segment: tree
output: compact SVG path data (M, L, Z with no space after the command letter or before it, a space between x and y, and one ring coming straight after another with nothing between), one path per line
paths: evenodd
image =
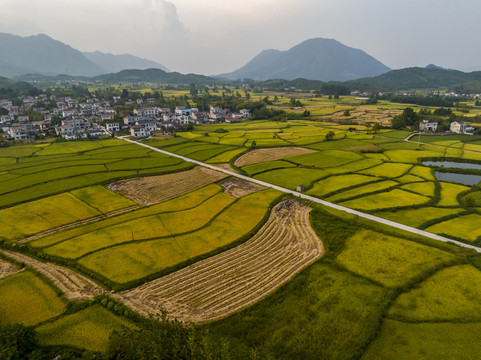
M122 91L121 98L124 99L128 99L129 97L129 93L127 89L123 89Z
M333 131L329 131L325 136L325 140L327 141L331 141L334 138L335 134Z
M20 324L13 324L11 325L4 325L0 327L0 359L25 359L29 353L35 349L34 339L35 335L33 330Z
M343 116L348 117L350 116L350 109L349 111L348 109L344 111Z

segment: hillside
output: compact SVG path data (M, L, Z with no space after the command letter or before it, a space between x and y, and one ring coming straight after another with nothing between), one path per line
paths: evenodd
M153 61L128 54L114 55L109 53L105 53L98 51L93 52L83 52L84 56L91 61L109 72L113 73L128 69L136 69L143 70L151 68L157 68L169 72L169 70L163 65Z
M219 75L221 77L233 80L245 78L257 80L280 79L292 80L298 78L303 78L311 80L334 81L343 81L371 76L376 76L391 70L374 58L361 50L348 47L333 39L316 38L307 40L286 51L272 50L264 50L243 67L233 72Z
M97 81L101 81L106 83L133 82L144 82L170 84L191 84L193 83L199 85L218 84L224 81L202 75L190 74L181 74L177 72L168 72L158 69L147 69L145 70L125 70L112 74L107 74L94 77L92 80Z
M0 76L0 89L6 89L25 90L29 90L33 88L29 83L21 81L17 81L13 80Z
M376 77L366 78L346 82L345 84L352 89L362 89L369 90L374 89L397 90L422 89L451 88L451 89L458 85L464 84L469 82L481 80L481 72L477 72L465 73L461 71L444 69L436 67L421 68L417 67L389 71Z
M25 37L4 33L0 33L0 75L9 77L28 73L53 74L84 75L97 75L105 72L105 70L96 64L87 59L81 52L59 41L53 39L46 35L42 34Z

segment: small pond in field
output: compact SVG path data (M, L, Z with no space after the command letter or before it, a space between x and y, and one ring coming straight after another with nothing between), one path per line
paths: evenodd
M461 162L443 161L423 161L422 164L426 166L432 166L449 168L470 169L481 170L481 164L477 164Z
M446 172L440 172L436 171L435 174L436 178L441 181L458 183L469 186L472 186L481 182L481 175L462 174L458 173Z
M458 183L469 186L472 186L481 182L481 175L469 174L456 173L455 171L445 172L435 171L435 175L438 180L442 181ZM464 162L446 161L423 161L422 164L426 166L442 167L446 168L455 169L464 169L481 170L481 164L477 164Z

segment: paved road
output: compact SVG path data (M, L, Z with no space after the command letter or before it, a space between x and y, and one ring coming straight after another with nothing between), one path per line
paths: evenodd
M317 203L367 219L390 226L439 241L453 243L466 248L473 249L478 252L481 252L481 248L480 248L441 236L425 231L405 225L355 210L336 204L332 203L295 191L272 184L246 176L208 164L157 148L132 140L121 137L120 136L119 139L142 146L161 153L184 160L184 161L189 162L221 172L238 178L258 184L263 186L268 187Z

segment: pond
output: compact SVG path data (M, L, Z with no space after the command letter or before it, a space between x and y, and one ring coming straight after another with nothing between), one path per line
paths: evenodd
M470 169L481 170L481 164L477 164L461 162L443 161L423 161L422 164L426 166L432 166L449 168Z
M436 178L441 181L458 183L469 186L472 186L481 182L481 175L462 174L458 173L446 172L440 172L436 171L435 174Z

